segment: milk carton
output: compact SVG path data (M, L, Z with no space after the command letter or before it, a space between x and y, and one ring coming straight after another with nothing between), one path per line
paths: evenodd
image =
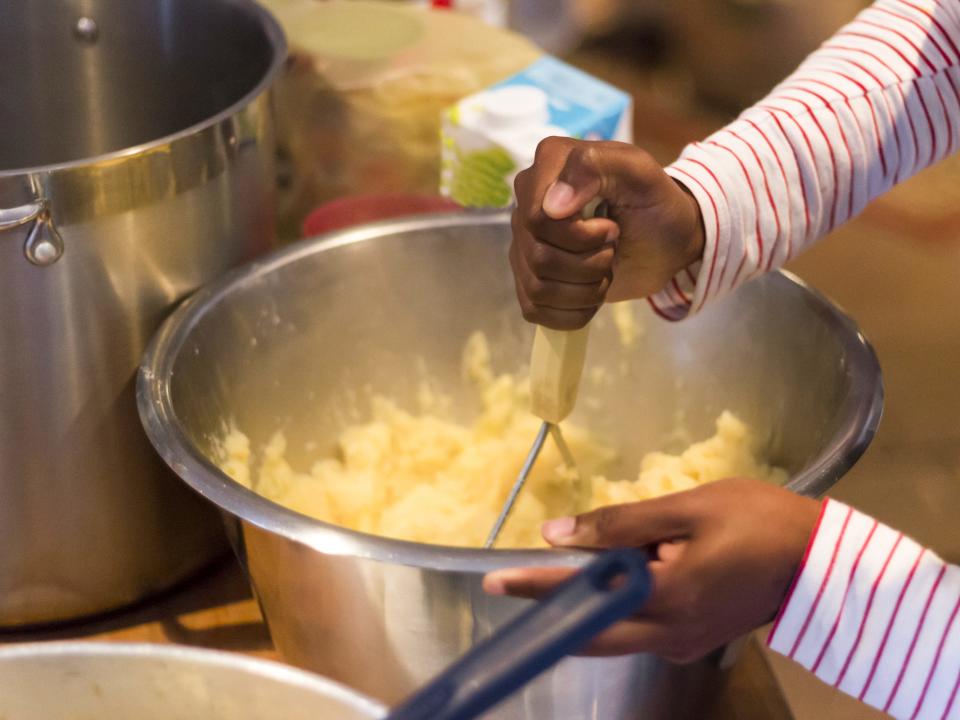
M462 205L473 207L506 207L513 203L513 181L517 173L532 164L537 145L543 138L553 135L593 140L610 140L631 141L632 103L629 95L583 72L552 57L543 57L519 73L483 91L467 97L444 113L441 133L442 149L441 192Z

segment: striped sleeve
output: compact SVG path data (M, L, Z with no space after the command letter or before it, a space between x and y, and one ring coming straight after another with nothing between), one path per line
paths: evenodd
M960 701L956 698L960 687L960 568L949 565L916 542L841 503L827 499L792 588L767 639L771 648L799 662L822 680L896 718L960 720Z
M690 145L666 171L693 194L701 208L706 238L703 260L678 274L669 285L649 299L655 311L669 319L680 319L760 273L779 267L810 243L860 212L870 200L959 148L960 139L960 0L878 0L830 39L763 100L744 112L737 120L705 140Z

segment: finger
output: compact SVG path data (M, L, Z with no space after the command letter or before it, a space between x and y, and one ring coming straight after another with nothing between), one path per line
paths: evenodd
M524 312L524 317L529 321L551 329L563 331L571 331L580 329L586 326L598 311L599 307L577 310L561 310L539 306L535 306L529 317Z
M575 655L590 656L612 656L644 651L651 652L663 644L665 634L658 622L640 618L632 618L616 624L597 636L586 646L576 651ZM483 580L483 590L494 595L504 595L533 600L540 600L552 593L557 587L575 574L577 570L570 568L514 568L489 573Z
M656 622L643 619L632 618L616 624L599 634L583 648L577 651L574 655L591 657L602 656L614 656L644 652L663 654L663 648L669 646L669 633L662 625Z
M610 282L609 276L597 283L581 284L565 283L539 279L531 273L519 251L511 245L510 262L513 270L516 294L524 317L527 321L558 329L576 329L586 324L599 309L602 304Z
M517 175L514 183L517 205L515 216L537 236L559 247L575 252L589 250L616 239L619 235L619 227L614 221L602 218L583 220L578 215L565 222L559 222L545 213L543 207L544 197L555 183L571 151L577 146L577 142L568 138L549 137L543 140L538 146L534 165Z
M515 567L490 572L483 579L483 589L490 594L509 595L537 599L541 598L578 572L578 568L560 567ZM654 560L648 563L653 590L650 598L644 608L659 594L661 586L671 586L676 584L672 576L676 576L676 572L668 572L663 562Z
M533 165L516 176L514 183L514 188L518 206L525 217L533 218L543 214L543 200L548 188L555 182L565 163L568 155L577 142L570 138L553 136L545 138L537 144Z
M515 210L511 217L513 244L523 256L532 273L538 277L566 282L577 282L582 283L597 282L612 275L616 251L615 239L607 241L608 234L594 233L595 237L582 236L568 241L554 236L545 242L528 228L519 211ZM617 225L612 226L617 231L612 234L618 235Z
M494 595L504 595L535 600L543 599L564 582L568 580L579 571L575 568L549 567L525 567L523 568L510 568L491 572L484 577L482 585L485 592ZM655 618L661 615L665 603L660 597L659 587L662 583L663 568L661 563L650 563L649 567L653 589L649 598L642 608L636 610L645 617Z
M519 279L520 275L523 271L523 262L519 245L520 240L515 235L508 251L508 257L513 275L516 294L521 308L526 313L526 307L532 307L532 305L526 297L525 291L522 286Z
M590 283L611 279L616 255L616 244L602 239L599 245L581 252L573 252L549 242L543 242L534 236L524 225L517 210L511 217L513 240L511 250L520 254L532 274L538 278L577 283ZM518 270L517 259L511 256L514 273ZM577 243L566 243L570 248Z
M650 652L676 660L690 659L703 649L691 645L691 638L696 639L697 618L683 608L689 604L690 570L686 568L671 567L666 563L654 561L649 564L652 583L652 594L634 616L615 625L599 635L585 647L578 651L578 655L605 656L641 652ZM534 600L541 600L549 595L578 571L573 568L514 568L491 572L482 580L485 592L496 595L505 595Z
M514 231L514 239L510 249L510 264L515 275L519 275L526 286L530 284L530 279L553 280L559 282L586 285L606 281L608 285L613 276L613 266L616 255L616 247L610 242L594 250L581 253L567 252L532 238L528 232L520 228Z
M686 540L669 540L659 543L654 546L654 555L656 559L665 563L675 562L680 559L688 544Z
M519 257L520 254L514 243L510 249L510 261L513 271L515 291L524 319L531 323L539 323L540 319L540 313L538 309L527 296L525 288L521 282L520 278L523 271L523 262Z
M692 502L686 497L687 493L679 493L652 500L604 507L575 517L565 517L546 522L542 527L542 536L553 546L593 548L618 547L641 547L665 541L688 537L693 525L693 513Z
M540 278L533 274L523 259L519 257L516 268L517 278L524 291L525 296L537 307L558 310L573 310L596 309L603 304L606 291L609 286L609 278L604 276L599 282L587 283L570 283Z
M603 304L606 291L609 286L609 281L605 279L596 283L567 283L551 280L533 278L526 288L527 295L534 304L539 307L557 310L597 310Z
M483 580L483 588L486 593L497 595L507 595L530 599L541 599L555 589L559 585L573 576L577 572L577 568L542 568L512 568L492 572L486 575Z
M583 656L612 656L640 652L655 652L662 654L669 645L669 634L660 621L638 617L622 621L596 636L590 643L574 653ZM486 592L496 595L505 595L534 600L541 600L555 590L557 586L571 577L577 571L567 568L525 568L496 571L489 574L483 579L483 587Z
M551 329L568 331L579 329L587 325L599 309L599 306L583 309L565 310L552 308L536 305L527 297L526 292L519 280L515 275L515 288L522 314L525 320Z
M575 254L535 240L523 248L525 262L531 273L541 279L572 283L595 283L612 279L615 254L615 246L611 243L607 243L594 250Z
M597 249L617 240L620 234L619 226L614 221L603 218L584 219L572 218L559 220L540 215L529 219L527 229L539 241L573 253L579 253Z
M614 142L580 142L570 148L556 181L548 189L544 196L543 210L548 216L559 219L579 213L594 198L599 196L616 206L628 200L630 205L645 205L644 196L662 187L662 168L649 154L633 145Z

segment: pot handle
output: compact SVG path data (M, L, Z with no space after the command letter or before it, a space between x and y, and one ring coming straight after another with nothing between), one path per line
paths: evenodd
M469 720L475 718L569 654L582 648L589 640L614 623L636 612L648 597L652 584L643 551L623 549L605 552L543 601L529 608L474 648L390 713L385 720Z
M63 255L64 243L54 224L46 202L41 200L30 204L7 209L0 209L0 232L17 228L31 222L24 244L24 254L31 263L40 267L52 265Z

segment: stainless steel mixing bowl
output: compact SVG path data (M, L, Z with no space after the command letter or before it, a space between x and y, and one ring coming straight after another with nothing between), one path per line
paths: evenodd
M325 524L280 507L231 481L217 467L217 447L228 420L236 421L258 449L279 428L286 433L291 463L302 468L333 449L338 429L351 419L365 388L387 393L413 409L424 368L453 399L454 414L466 421L477 411L477 401L460 374L461 352L469 333L480 328L489 336L497 369L518 371L528 359L533 330L520 317L505 256L511 233L507 216L463 214L397 221L362 227L294 245L207 286L181 306L156 335L143 361L138 386L139 409L149 437L169 465L191 486L223 511L236 549L247 569L278 648L287 660L335 678L390 703L429 678L522 607L522 601L488 597L479 588L482 573L505 566L580 562L578 554L541 551L488 551L419 545L366 535ZM882 392L878 361L855 325L827 300L788 275L774 274L756 280L689 321L669 325L636 306L645 334L634 346L624 346L610 317L597 317L590 341L587 366L604 367L612 382L585 385L574 419L623 446L624 473L635 473L640 454L711 434L718 413L730 408L766 436L769 459L789 470L791 489L813 495L824 492L856 461L873 437L881 414ZM698 717L696 706L717 674L715 658L679 668L648 655L609 659L568 659L506 703L493 718L561 720Z
M280 664L233 654L169 645L56 642L23 644L0 649L0 716L6 720L79 720L90 718L101 720L369 720L382 717L385 711L378 704L328 680Z

